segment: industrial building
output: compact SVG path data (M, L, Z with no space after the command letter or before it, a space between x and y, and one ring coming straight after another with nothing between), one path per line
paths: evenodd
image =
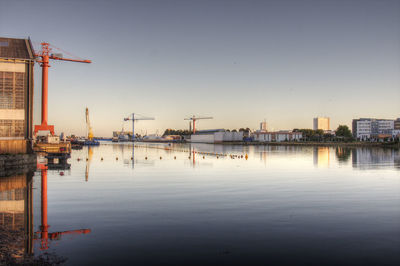
M217 129L213 130L206 130L196 131L196 134L192 134L191 137L190 142L195 143L215 143L232 142L236 142L243 141L244 133L244 132L240 131L242 132L227 131L223 129Z
M330 129L330 118L328 117L317 117L313 119L313 130L320 130L329 131Z
M300 132L283 131L271 132L267 132L257 131L252 134L254 141L263 142L272 142L293 141L298 141L302 139L302 133Z
M31 41L28 39L0 38L0 154L9 153L14 154L23 153L27 153L31 151L33 108L33 72L35 56Z
M395 120L387 119L363 118L358 119L353 119L352 124L352 130L354 138L361 140L379 139L385 137L395 137L396 135L395 124Z

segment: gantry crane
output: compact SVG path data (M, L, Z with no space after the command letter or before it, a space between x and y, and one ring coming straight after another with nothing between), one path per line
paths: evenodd
M39 59L36 60L42 68L42 106L41 121L41 125L35 125L34 134L36 135L38 131L50 131L51 135L54 135L54 125L48 125L48 77L49 59L55 60L75 62L84 63L91 63L91 60L85 60L75 59L63 58L62 54L51 54L52 49L49 43L43 42L41 44L41 50L34 55Z
M90 145L96 146L100 144L99 142L93 139L94 137L92 128L90 122L89 115L89 111L87 107L86 109L86 122L87 138L84 142L83 144L85 145L92 146Z
M191 117L186 118L183 120L191 120L193 123L193 134L197 133L196 132L196 120L205 119L213 119L213 117L197 117L194 115Z
M88 140L92 141L93 139L93 133L91 125L90 126L89 111L87 107L86 108L86 122L87 136Z
M135 121L142 120L155 120L155 118L151 117L146 117L139 114L132 113L131 115L126 118L124 118L124 121L132 120L132 141L136 140L135 139L134 125Z

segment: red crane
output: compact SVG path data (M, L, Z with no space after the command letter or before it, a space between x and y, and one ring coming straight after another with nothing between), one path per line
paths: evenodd
M196 128L195 126L196 124L196 120L205 119L213 119L213 117L197 117L194 115L191 117L183 119L185 120L189 120L193 121L193 134L197 133L196 132Z
M47 120L48 116L48 68L50 67L49 63L49 59L56 60L75 62L84 63L91 63L91 60L85 60L75 59L63 58L62 54L51 54L52 49L49 43L43 42L41 44L41 49L35 56L41 59L36 59L42 68L42 106L41 121L41 125L35 125L34 134L36 135L38 131L50 131L51 134L54 135L54 125L49 125Z

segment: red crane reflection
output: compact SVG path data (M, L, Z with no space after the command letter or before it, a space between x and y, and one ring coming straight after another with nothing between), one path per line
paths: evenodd
M92 231L89 229L81 229L73 230L58 232L51 232L53 233L48 232L49 225L48 224L48 219L47 208L48 210L47 201L47 173L48 167L44 164L37 164L37 168L41 170L41 222L40 231L35 232L34 240L41 240L41 245L40 250L45 250L49 248L48 244L48 240L57 240L61 239L62 235L81 234L87 234Z

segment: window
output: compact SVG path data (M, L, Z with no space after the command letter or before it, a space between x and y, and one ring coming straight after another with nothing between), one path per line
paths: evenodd
M2 109L18 109L20 110L25 108L25 103L26 79L24 73L12 72L8 72L0 71L0 113ZM9 138L16 137L24 137L25 125L25 120L0 119L0 138L3 137Z

